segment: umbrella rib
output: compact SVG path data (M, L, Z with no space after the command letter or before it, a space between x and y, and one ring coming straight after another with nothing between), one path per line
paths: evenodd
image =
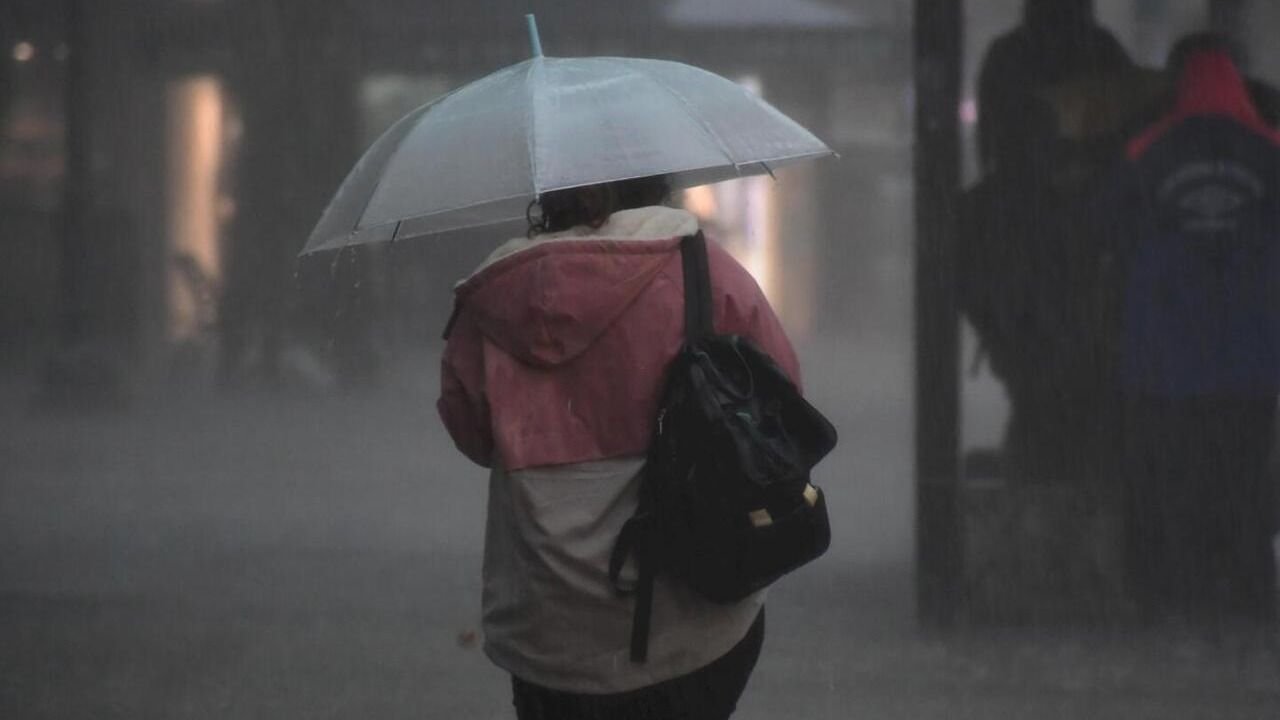
M414 126L399 139L388 154L387 166L392 159L416 128L417 122L446 101L465 91L472 90L483 83L496 81L503 73L499 72L476 81L453 89L419 107L405 117L393 124L392 129L401 122L409 122ZM369 207L381 188L386 176L384 167L367 198L361 211L356 217L356 225L352 228L352 232L360 231L360 224L364 219ZM414 115L418 116L410 120Z
M638 73L627 65L612 58L601 58L611 63L623 67L628 72L644 77L675 98L686 108L688 115L696 121L701 128L712 140L731 165L737 170L741 169L741 164L735 160L721 139L711 128L704 118L694 111L694 106L687 98L654 75Z
M387 153L387 162L379 172L379 176L375 182L373 187L366 198L360 211L355 217L355 223L350 232L357 232L360 228L360 224L363 220L373 200L382 186L386 167L413 131L413 126L396 141L395 146ZM450 94L428 103L403 118L401 122L407 122L412 126L438 103L446 99Z
M362 228L356 228L341 239L335 238L317 246L308 252L313 252L336 247L335 243L348 243L354 234L394 226L393 232L397 237L401 236L400 229L402 225L445 214L469 210L491 204L497 204L517 198L527 197L527 193L522 192L497 198L458 205L418 214L396 220L389 220L370 226ZM518 214L510 217L499 218L498 222L520 219ZM466 226L460 226L452 229L459 229Z
M437 103L448 97L450 92L415 109L385 130L382 136L369 148L339 185L337 192L322 212L319 221L304 245L303 254L307 252L317 230L324 225L331 212L335 211L335 206L347 183L356 178L368 158L368 153L384 136L393 132L402 124L412 124ZM379 176L368 193L360 203L360 209L354 215L351 226L344 237L348 238L360 230L360 225L374 196L381 185L381 172L386 167L378 167ZM383 166L392 158L409 133L407 131L387 153ZM321 244L323 245L332 242L332 238Z

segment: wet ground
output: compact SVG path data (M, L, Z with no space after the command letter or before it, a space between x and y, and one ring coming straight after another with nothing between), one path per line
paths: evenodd
M74 418L28 412L30 385L17 379L0 388L0 718L510 718L507 681L475 647L485 476L455 454L434 417L435 368L426 356L405 364L374 392L352 395L299 391L220 394L172 389L141 392L128 412ZM738 718L1280 718L1280 672L1272 639L1247 630L1211 637L1194 630L968 629L940 638L921 632L914 623L910 567L909 361L882 344L826 342L804 351L810 393L843 431L842 446L819 473L831 500L836 534L832 553L781 583L772 591L764 656L739 710Z

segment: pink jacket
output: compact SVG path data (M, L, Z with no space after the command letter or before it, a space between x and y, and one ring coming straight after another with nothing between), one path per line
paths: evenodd
M455 290L458 314L443 356L439 414L458 448L476 463L489 468L496 463L509 470L643 455L649 445L667 364L680 347L683 335L683 283L679 239L697 230L696 218L682 209L655 207L618 212L599 230L582 229L512 241ZM749 336L793 377L799 379L797 358L777 319L755 281L743 267L714 242L708 242L717 332Z

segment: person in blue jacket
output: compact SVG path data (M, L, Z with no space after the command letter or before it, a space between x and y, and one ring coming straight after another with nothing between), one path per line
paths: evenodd
M1275 620L1276 574L1272 548L1275 520L1274 490L1268 469L1280 382L1280 133L1264 121L1253 103L1228 42L1205 33L1186 38L1176 46L1169 62L1177 78L1176 99L1169 113L1131 139L1119 181L1111 192L1121 224L1118 361L1125 395L1130 563L1136 598L1149 618L1161 619L1173 616L1194 621Z

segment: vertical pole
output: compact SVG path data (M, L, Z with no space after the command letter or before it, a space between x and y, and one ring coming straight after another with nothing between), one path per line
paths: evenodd
M64 347L71 347L85 339L88 309L85 296L86 264L86 215L90 209L88 93L88 31L83 0L64 0L66 42L70 52L67 63L64 93L65 141L65 174L63 199L60 276L62 303L62 340Z
M958 506L959 464L959 407L958 316L956 298L956 244L960 154L958 118L962 56L962 0L915 0L914 78L916 107L914 159L915 185L915 440L917 612L922 622L932 627L945 627L954 621L960 602L963 557Z

